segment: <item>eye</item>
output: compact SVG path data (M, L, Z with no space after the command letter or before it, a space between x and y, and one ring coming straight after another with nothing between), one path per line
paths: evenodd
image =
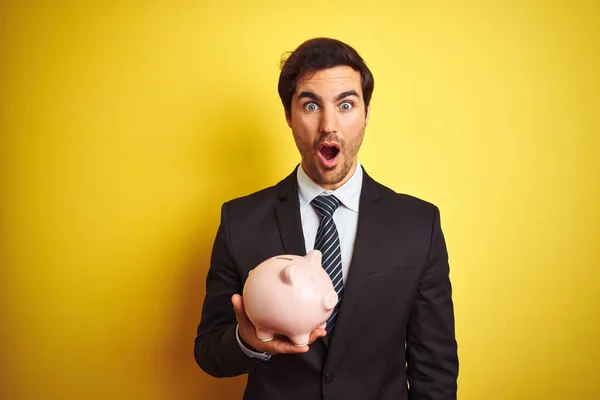
M350 102L344 102L340 104L340 109L344 111L348 111L353 108L353 104Z
M307 103L304 107L306 110L311 112L315 111L319 109L319 107L316 103L310 102L312 103Z

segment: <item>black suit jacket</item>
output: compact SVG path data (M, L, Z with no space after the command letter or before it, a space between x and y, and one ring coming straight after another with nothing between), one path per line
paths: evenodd
M355 247L335 332L332 338L314 342L307 353L296 355L275 355L268 362L250 358L240 350L235 337L236 320L230 299L234 293L241 293L249 271L267 258L283 254L306 255L300 215L297 180L295 171L275 186L224 204L208 273L202 315L195 343L195 359L204 371L216 377L228 377L249 373L244 399L251 400L339 399L376 400L428 399L447 400L456 398L458 368L457 345L455 340L453 308L447 251L441 228L438 209L432 204L407 195L398 194L373 180L365 171L359 206L359 217Z

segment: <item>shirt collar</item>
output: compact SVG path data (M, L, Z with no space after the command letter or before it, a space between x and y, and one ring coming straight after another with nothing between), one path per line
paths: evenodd
M345 207L355 212L358 212L360 195L362 186L363 177L362 168L358 161L357 165L351 178L340 187L333 191L323 189L309 177L303 169L301 164L297 169L297 177L299 192L300 207L302 208L309 204L316 197L322 194L328 195L333 194L338 198Z

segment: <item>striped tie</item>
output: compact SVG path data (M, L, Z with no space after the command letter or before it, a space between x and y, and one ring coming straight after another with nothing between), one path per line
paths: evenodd
M333 330L344 293L343 282L342 264L339 237L333 218L334 211L342 204L334 195L327 196L321 195L312 200L311 204L317 213L321 217L321 221L316 236L314 249L321 251L322 255L322 267L328 272L338 296L338 302L335 307L331 316L327 322L326 329L329 335Z

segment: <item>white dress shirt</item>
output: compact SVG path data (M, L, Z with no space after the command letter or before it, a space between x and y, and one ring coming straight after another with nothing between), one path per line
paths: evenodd
M306 173L300 165L297 170L298 191L302 228L305 241L305 248L307 253L314 249L314 244L320 220L318 215L311 204L312 200L321 194L328 195L335 195L341 203L340 207L335 211L333 218L338 232L342 262L343 281L346 282L356 239L360 195L362 186L363 176L361 164L357 162L356 168L351 178L340 187L333 191L324 189L312 180ZM249 356L266 360L270 359L271 355L252 351L245 347L240 341L237 326L236 328L236 337L239 345L243 352Z
M320 223L320 219L310 202L320 194L329 195L334 194L342 204L334 213L333 218L338 232L342 262L343 279L345 285L355 244L358 220L359 202L363 177L361 165L357 163L354 173L350 179L340 187L333 191L326 190L314 182L305 172L302 167L299 167L297 175L299 191L299 197L302 227L305 240L305 247L307 252L313 250L317 231Z

